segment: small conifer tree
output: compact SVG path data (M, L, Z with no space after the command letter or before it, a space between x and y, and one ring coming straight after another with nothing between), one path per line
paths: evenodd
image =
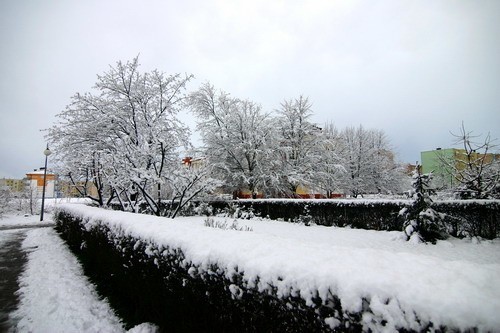
M418 163L413 173L413 202L409 207L403 208L400 212L400 216L402 216L404 221L403 225L403 229L408 241L417 242L434 242L438 239L444 238L445 233L443 232L442 223L441 223L443 216L431 208L432 200L430 197L431 188L430 183L432 179L432 173L424 174L421 173L421 166Z

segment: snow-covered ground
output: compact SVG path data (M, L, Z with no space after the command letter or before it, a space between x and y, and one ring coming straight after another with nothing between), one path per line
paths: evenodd
M113 228L119 228L127 234L160 244L182 249L188 261L203 269L213 262L231 272L236 266L250 284L259 275L263 290L268 287L267 282L278 287L278 293L287 294L293 287L307 302L315 290L327 294L329 290L340 297L343 309L354 312L362 311L362 300L369 300L372 313L365 313L362 317L367 326L377 331L383 328L374 316L388 320L387 329L397 327L420 328L414 313L418 314L421 320L462 329L477 327L482 331L496 331L500 325L500 240L454 239L439 242L435 245L410 243L403 240L401 232L383 232L319 226L307 226L266 220L238 220L239 228L247 226L254 231L223 230L204 226L204 217L179 218L174 220L114 211L109 211L78 205L69 205L64 208L90 218L88 227L100 220Z
M482 331L497 331L500 324L500 240L454 239L439 242L435 245L409 243L402 240L400 232L384 232L317 226L307 226L266 220L237 220L239 228L247 226L253 231L224 230L204 226L205 217L191 217L172 220L150 216L103 210L79 205L63 205L69 210L92 217L90 224L99 218L112 226L120 226L126 233L162 244L182 248L188 260L200 267L214 261L221 267L238 267L250 282L258 274L264 286L266 280L279 287L281 292L286 293L290 286L301 290L301 296L307 299L307 290L330 290L340 297L344 310L360 311L362 298L369 299L373 315L379 315L389 319L388 328L396 326L416 327L413 311L417 312L421 319L458 328L477 327ZM100 300L93 287L84 275L78 262L51 227L27 230L23 248L29 252L27 267L20 278L21 288L19 309L10 315L16 319L19 331L48 332L123 332L124 328L105 300ZM0 226L38 224L37 217L11 216L0 220ZM0 234L0 245L13 234L12 230L2 230ZM369 326L375 327L369 313L363 317ZM147 331L152 328L145 324L134 329ZM45 222L52 220L49 213ZM229 226L234 219L227 219Z
M41 228L28 231L27 236L23 243L23 248L29 251L27 267L20 278L20 300L19 308L12 315L18 323L16 328L21 332L123 332L123 328L119 320L105 301L101 301L91 285L83 275L82 268L52 228Z
M39 221L40 217L37 215L9 215L0 219L0 229L10 229L28 227L35 227L44 225L53 224L52 217L48 215L44 217L44 221Z
M79 263L56 233L52 227L25 229L26 237L21 245L28 254L27 263L23 273L19 278L20 288L18 292L20 300L17 310L10 314L11 322L16 324L12 330L16 332L111 332L125 332L124 326L105 300L100 299L93 286L84 275ZM40 225L39 216L7 216L0 220L0 226L35 226ZM0 246L20 230L1 230L0 235ZM134 327L128 332L153 332L153 326L146 324ZM51 215L47 214L44 223L52 221Z
M42 225L52 224L54 223L50 214L44 213L44 221L40 221L40 216L38 211L37 215L23 214L18 212L8 214L0 218L0 229L4 229L24 227L34 227ZM51 212L54 209L63 204L74 203L87 203L91 200L83 198L50 198L45 200L45 211Z

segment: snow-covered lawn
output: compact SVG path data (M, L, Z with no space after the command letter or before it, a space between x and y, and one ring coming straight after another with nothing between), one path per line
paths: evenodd
M209 267L209 263L214 263L230 272L237 267L249 283L260 277L259 287L265 289L268 283L278 287L278 293L287 294L291 289L300 290L300 296L309 301L316 289L325 297L329 290L340 298L344 310L361 313L363 299L369 301L371 312L362 314L365 326L376 330L403 327L415 329L421 328L414 314L418 314L420 320L462 329L476 327L483 331L496 331L500 325L500 240L454 239L439 242L435 245L410 243L403 240L400 232L382 232L318 226L307 226L266 220L238 220L239 227L249 226L253 231L224 230L205 226L203 217L191 217L172 220L150 216L103 210L77 205L63 206L75 214L89 217L88 228L97 221L103 221L112 228L119 228L129 235L183 250L187 260L198 267ZM380 326L380 320L373 320L378 316L388 322L385 327ZM333 318L328 323L335 325ZM229 225L233 219L227 219Z
M13 228L32 227L49 224L53 224L54 223L52 219L51 215L47 215L44 217L44 221L39 221L40 216L36 215L7 215L0 219L0 228L5 229Z

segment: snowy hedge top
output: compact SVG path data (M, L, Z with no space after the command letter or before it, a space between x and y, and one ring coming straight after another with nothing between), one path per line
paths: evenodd
M239 199L235 200L236 202L253 203L264 202L277 203L281 203L286 204L291 202L295 203L308 204L332 204L332 203L340 205L369 205L378 204L382 205L387 204L402 205L406 205L412 202L408 199L373 199L369 198L363 199L364 198L350 199L305 199L299 198L295 199L285 198L270 198L268 199Z
M400 232L381 232L317 226L311 227L272 221L240 221L254 230L250 232L204 227L203 217L180 218L175 220L145 215L106 210L79 205L63 205L58 208L82 218L87 229L98 223L102 223L118 234L135 237L154 244L183 249L187 263L201 269L208 269L213 262L224 269L229 279L236 270L243 273L245 280L251 288L259 276L257 287L263 292L271 285L277 287L278 295L297 294L311 304L316 291L324 301L330 292L340 298L343 310L355 313L363 311L362 300L369 301L372 313L363 315L366 326L376 330L381 327L372 327L371 315L381 316L388 322L386 328L404 327L420 330L422 321L462 329L477 327L481 330L494 330L500 326L500 241L496 240L474 244L469 240L441 241L436 245L412 244L402 241Z
M307 204L331 204L355 206L357 205L364 206L377 204L378 205L396 205L403 206L411 203L413 199L395 199L373 198L336 199L306 199L274 198L270 198L268 199L238 199L234 202L251 203L267 202L276 203L281 203L285 204L289 202ZM494 199L482 199L468 200L448 199L446 200L433 200L433 202L437 204L458 205L464 206L473 205L483 205L500 206L500 200Z

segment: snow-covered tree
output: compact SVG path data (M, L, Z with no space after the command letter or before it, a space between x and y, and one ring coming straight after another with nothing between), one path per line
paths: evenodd
M476 136L471 132L466 130L463 123L459 134L453 134L456 144L462 147L453 157L448 158L442 154L438 156L443 169L448 172L449 176L453 177L459 185L455 190L461 198L466 199L474 198L483 199L491 197L500 197L500 160L497 154L491 154L497 148L489 133L485 136L484 140L476 141L482 136Z
M119 148L115 155L118 163L116 165L118 173L122 178L130 181L143 197L154 214L160 214L160 202L163 198L157 196L163 186L170 167L177 164L179 160L179 150L189 145L189 129L179 121L177 116L183 105L185 87L191 76L174 75L168 76L155 70L151 72L142 74L138 70L138 58L125 64L120 63L100 77L95 87L101 91L101 97L107 105L111 134L110 138L114 146Z
M278 116L275 121L278 132L278 145L277 149L280 163L279 172L282 182L282 188L285 193L292 195L295 193L299 185L312 186L314 182L313 179L322 176L326 176L319 167L320 163L326 162L322 160L322 147L324 136L321 129L310 121L312 114L312 106L307 97L299 96L299 98L287 100L281 103L281 107L278 111Z
M172 173L168 176L171 202L170 209L166 214L168 216L172 218L176 217L179 212L195 197L202 193L210 193L217 187L221 185L221 182L211 177L211 166L207 164L204 158L199 158L194 161L188 157L185 163L179 163L177 168L172 169Z
M41 200L37 186L30 182L29 186L25 186L20 196L20 210L26 213L33 215L40 210L41 206Z
M369 193L395 192L401 190L402 170L394 161L394 155L388 143L386 136L382 130L366 130L363 126L358 127L349 127L342 130L340 136L341 146L340 155L342 163L346 170L344 181L345 189L355 197Z
M189 129L177 118L184 106L185 89L192 76L186 75L167 75L156 70L144 73L139 72L139 62L137 57L131 61L125 63L119 62L99 77L94 87L96 93L77 94L73 97L72 102L59 116L60 122L49 129L48 137L68 177L74 181L92 181L98 190L98 198L93 198L100 206L105 205L104 196L109 195L108 199L120 194L120 200L133 204L141 198L145 200L151 212L158 215L161 213L161 188L168 182L167 175L171 175L171 169L179 163L179 151L189 146ZM105 194L105 188L112 189L109 193Z
M372 150L373 157L372 175L374 182L374 187L371 192L380 193L389 193L391 194L400 192L403 190L406 177L403 170L403 166L395 162L395 156L392 150L386 135L382 130L371 130Z
M441 222L444 216L431 208L432 199L430 197L429 192L431 188L430 183L432 180L432 173L424 174L421 173L421 166L417 164L412 176L413 180L412 184L413 188L413 201L410 206L401 210L399 215L403 217L403 230L408 240L414 242L430 241L434 242L436 239L440 239L444 237L444 228Z
M346 128L342 131L342 140L344 145L342 152L343 164L347 171L345 181L346 190L355 197L368 192L372 186L371 167L371 152L369 149L369 142L368 134L361 125L359 128L350 127Z
M214 177L224 181L225 187L232 190L247 189L253 192L259 190L264 189L270 178L270 162L272 152L270 142L273 130L269 114L264 113L259 105L251 101L234 98L222 91L216 92L212 84L206 83L201 86L199 90L191 94L190 99L191 109L197 117L197 128L200 133L204 146L207 163L211 165Z
M333 123L326 123L319 134L317 132L317 148L321 156L319 162L316 166L317 171L311 178L314 187L320 189L329 198L332 194L342 190L344 185L343 181L344 175L346 171L344 167L341 163L341 151L342 147L340 139L340 132Z
M100 206L105 205L104 196L104 187L102 167L103 163L101 159L105 153L116 149L109 143L106 120L101 116L105 113L99 99L88 93L84 94L77 93L72 97L72 101L62 113L58 114L59 122L48 130L48 138L54 151L54 162L62 178L67 178L81 195L91 199ZM97 191L95 195L87 191L89 182L93 184Z

